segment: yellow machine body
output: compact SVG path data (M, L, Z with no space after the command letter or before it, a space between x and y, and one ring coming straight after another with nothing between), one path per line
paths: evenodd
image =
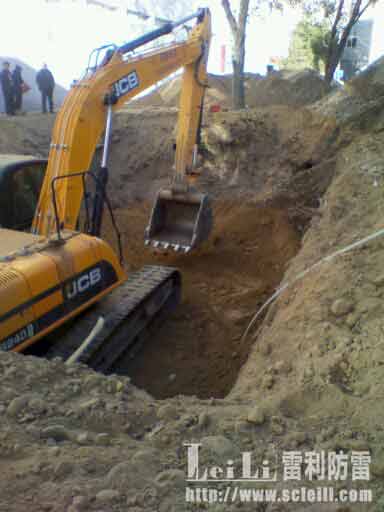
M1 244L0 255L0 291L1 303L0 326L0 349L21 351L65 322L110 292L116 287L125 281L127 277L111 248L101 239L83 234L67 231L62 232L63 242L58 243L55 239L48 240L40 236L0 229Z

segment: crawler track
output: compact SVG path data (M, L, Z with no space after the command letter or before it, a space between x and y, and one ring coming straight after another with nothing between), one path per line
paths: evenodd
M114 363L128 350L134 352L154 328L169 314L174 310L181 300L181 275L176 269L162 266L145 266L139 271L131 274L126 282L114 291L105 299L82 315L78 317L59 339L52 345L45 357L51 358L60 357L65 360L77 350L90 333L100 316L104 318L104 327L93 339L91 343L81 355L79 361L88 365L98 371L106 373L112 369Z

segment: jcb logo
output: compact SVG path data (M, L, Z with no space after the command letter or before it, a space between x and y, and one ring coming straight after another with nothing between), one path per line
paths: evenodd
M90 288L94 286L102 280L101 268L96 268L82 275L78 278L70 283L66 286L64 291L66 300L69 300L84 292Z
M113 86L115 91L116 97L119 98L125 95L135 88L139 87L139 79L136 71L133 71L127 75L119 80L120 81L115 82Z

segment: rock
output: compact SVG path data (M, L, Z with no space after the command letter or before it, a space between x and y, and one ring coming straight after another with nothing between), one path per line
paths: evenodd
M95 440L95 444L101 446L107 446L109 445L111 441L111 437L109 434L105 433L100 433L96 435Z
M40 435L42 439L53 439L57 442L61 442L67 440L71 440L73 436L71 432L62 425L50 425L42 430Z
M76 442L81 445L85 445L90 443L91 440L89 432L82 432L76 436Z
M86 377L84 381L84 386L87 391L91 390L98 387L102 384L102 376L97 374L91 374Z
M14 398L10 403L8 406L7 410L7 414L10 416L14 417L18 415L27 405L30 399L30 395L22 395L22 396Z
M372 475L381 479L383 479L384 477L384 462L382 461L378 461L380 462L372 462L372 464L370 466L371 471Z
M198 421L198 426L201 428L205 428L211 423L211 419L210 415L205 412L203 412L199 414Z
M278 435L282 435L284 433L285 429L284 423L282 419L283 418L281 418L277 416L273 416L271 419L271 430L274 434Z
M72 506L75 510L79 512L84 511L88 508L89 503L89 499L85 496L81 495L78 495L73 497Z
M256 425L260 425L264 423L265 421L265 415L263 411L259 406L255 406L249 413L247 417L247 421Z
M202 446L201 449L203 450L207 450L217 455L222 457L229 456L233 455L235 448L233 444L230 440L223 436L208 436L201 439Z
M78 409L78 410L82 411L87 410L94 408L96 408L101 402L99 398L94 398L89 400L88 400L79 404Z
M267 374L263 377L261 385L263 389L270 389L273 387L274 383L274 378L271 374Z
M354 308L354 304L352 300L345 298L340 298L335 300L331 306L331 311L336 317L340 317L345 315L351 312Z
M273 366L273 370L277 373L281 373L286 374L290 373L292 371L292 367L290 362L282 360L280 361L279 361Z
M375 315L379 314L382 307L382 299L371 297L366 297L359 302L358 307L359 312L362 313L368 312L372 315Z
M111 488L120 490L125 493L128 488L136 488L138 489L145 486L153 475L155 471L154 464L138 466L132 459L128 461L122 462L114 466L107 475L106 480L108 484Z
M110 503L117 500L120 496L120 495L119 491L111 489L106 489L101 491L96 494L96 501L99 503L103 503L105 504Z
M65 367L65 373L67 376L71 376L76 375L78 371L78 367L76 366L70 365ZM60 362L62 362L62 360L60 357Z
M164 488L168 488L172 489L183 488L185 485L186 474L182 470L172 469L171 470L167 470L160 473L156 476L155 483L157 487Z
M372 279L372 281L375 285L379 287L384 285L384 273L380 273Z
M121 392L124 388L124 383L121 381L117 381L116 384L116 392Z
M56 478L63 478L69 475L73 470L73 464L68 461L61 461L56 464L54 468L53 473Z
M295 431L286 435L285 440L285 446L290 449L295 448L298 446L302 445L307 439L307 434L304 432L295 432Z
M60 453L60 448L58 446L54 446L50 448L49 448L48 452L49 456L53 458L57 457Z
M16 396L17 394L15 390L11 388L4 387L2 390L2 392L1 397L2 401L6 401L13 400Z
M245 420L237 420L235 424L235 430L237 434L248 434L252 433L254 429L252 424Z
M144 449L136 451L132 458L132 461L137 465L145 465L156 464L159 460L160 455L158 451L158 450L153 449L149 448L148 449Z
M159 419L166 420L174 420L179 418L179 414L176 408L176 407L171 404L165 404L159 408L157 412L157 416Z
M40 414L44 413L47 409L46 403L41 399L39 398L34 398L30 400L28 404L29 406L35 413Z
M188 415L183 415L178 423L179 426L185 428L189 428L197 424L198 423L198 419L196 416Z

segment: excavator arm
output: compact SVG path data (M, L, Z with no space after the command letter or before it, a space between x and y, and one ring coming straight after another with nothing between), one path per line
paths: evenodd
M170 189L160 193L153 210L150 223L146 231L146 241L152 241L155 234L165 234L169 222L174 227L175 220L172 202L176 204L183 232L192 225L191 240L183 239L184 247L191 248L193 236L196 246L197 238L192 230L197 226L197 220L185 219L184 210L190 210L191 203L197 205L197 216L200 211L202 202L206 203L205 197L199 195L192 189L187 197L193 177L192 171L196 152L196 145L201 119L204 92L207 81L206 65L211 34L211 23L209 9L200 9L197 13L176 24L169 24L108 53L104 63L87 73L85 77L71 89L58 115L54 126L47 169L33 223L32 233L49 237L58 229L76 230L84 190L81 173L89 169L97 143L105 130L110 131L111 112L119 109L128 101L184 66L177 134L175 168ZM196 16L197 22L185 42L171 44L134 56L132 51L165 34L169 33L177 26L186 22ZM181 244L173 243L176 250ZM101 167L107 167L104 159ZM167 197L171 204L165 205ZM100 235L95 230L92 234Z

